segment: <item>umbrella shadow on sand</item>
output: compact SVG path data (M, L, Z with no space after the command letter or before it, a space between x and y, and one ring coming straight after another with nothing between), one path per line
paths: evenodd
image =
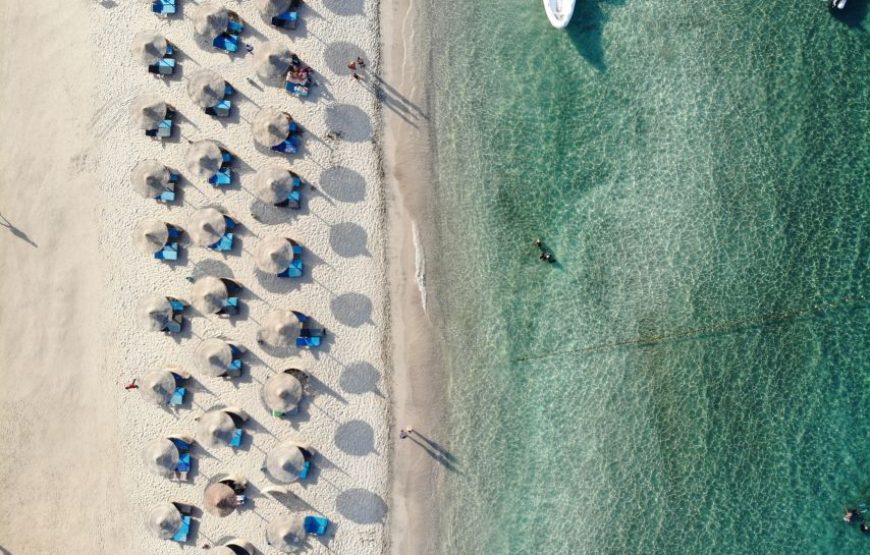
M34 247L38 249L38 245L23 231L14 225L4 216L0 213L0 226L4 227L10 231L14 236L24 241Z

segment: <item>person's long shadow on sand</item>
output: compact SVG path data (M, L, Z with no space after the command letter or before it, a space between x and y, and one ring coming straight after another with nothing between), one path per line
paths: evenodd
M452 472L461 473L457 467L457 458L451 453L437 442L420 433L416 429L406 437L416 444L423 448L426 453L437 462Z
M34 247L38 249L38 245L24 232L15 226L4 216L0 213L0 226L7 228L14 236L24 241Z
M601 7L602 4L624 6L627 0L580 0L576 5L572 19L566 30L579 53L600 72L605 72L607 68L605 61L603 45L603 30L608 18Z

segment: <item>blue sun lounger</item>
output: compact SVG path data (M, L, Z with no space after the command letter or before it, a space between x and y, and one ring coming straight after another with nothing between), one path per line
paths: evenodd
M213 42L213 46L218 49L233 53L237 52L239 47L239 37L228 33L224 33L214 38Z
M306 516L304 519L304 528L306 533L321 536L326 533L330 522L327 518L315 516Z
M222 167L217 173L208 179L209 183L216 187L229 186L232 181L232 173L229 167Z
M241 446L243 435L243 430L237 427L234 431L231 439L229 443L230 446L237 448Z
M169 302L174 312L182 312L186 309L187 305L183 301L176 299L171 299Z
M176 196L174 191L165 191L156 197L155 197L158 202L166 202L166 203L175 201Z
M238 314L239 308L239 297L228 297L226 301L223 302L223 305L221 310L222 314L229 315L233 315Z
M231 19L228 24L228 30L231 34L236 35L240 35L244 32L245 26L243 21L239 20Z
M178 251L179 247L177 242L173 242L166 245L159 251L154 254L154 257L159 260L170 261L176 261L178 258Z
M232 250L233 244L233 233L225 233L218 242L210 246L213 250L220 252L228 252Z
M184 543L187 541L190 530L191 518L189 515L184 515L182 518L182 523L177 533L170 538L175 542Z
M310 461L305 461L302 468L299 473L298 476L300 480L305 480L308 476L310 469Z
M295 29L298 22L298 12L294 10L290 10L277 15L277 16L272 17L271 22L272 25L289 29Z
M177 387L174 392L170 399L168 404L171 406L182 406L186 392L186 388L182 387Z
M145 135L153 137L166 138L170 137L172 133L173 123L172 119L165 119L161 121L157 129L145 130Z
M189 472L191 469L191 456L189 452L184 452L179 457L179 461L175 469L176 472L185 473Z
M300 97L306 97L309 95L310 91L309 87L299 84L295 83L287 82L285 86L286 90L295 96Z
M192 445L178 438L170 438L170 440L176 447L180 452L184 452L190 449L191 446Z
M227 99L222 99L219 103L212 107L205 108L204 110L206 114L217 117L228 117L232 106L232 102Z
M176 4L175 0L157 0L152 3L152 11L157 14L162 15L170 15L176 13Z
M291 135L291 136L287 138L281 143L277 145L271 147L272 150L280 152L287 153L296 154L298 151L298 139L295 135Z

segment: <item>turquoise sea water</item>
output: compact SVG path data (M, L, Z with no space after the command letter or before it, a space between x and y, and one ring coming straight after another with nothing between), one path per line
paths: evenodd
M443 505L442 552L465 554L547 553L870 553L870 539L841 521L844 506L870 500L870 24L865 1L853 0L845 21L833 17L822 1L580 0L573 25L564 32L549 28L539 0L500 0L496 2L432 2L430 15L435 79L436 186L438 255L430 263L430 285L439 300L448 347L451 457ZM533 239L541 236L560 261L555 267L537 261Z

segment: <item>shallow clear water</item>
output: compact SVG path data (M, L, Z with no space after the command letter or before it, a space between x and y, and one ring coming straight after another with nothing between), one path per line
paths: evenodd
M844 505L870 499L870 115L870 43L866 2L851 0L847 21L835 19L822 2L579 0L573 24L565 33L549 28L539 0L501 0L497 2L432 2L435 87L434 95L437 153L438 250L429 279L443 309L450 368L450 442L442 537L443 553L854 553L870 550L870 539L840 522ZM533 239L542 237L560 261L554 266L538 262Z

